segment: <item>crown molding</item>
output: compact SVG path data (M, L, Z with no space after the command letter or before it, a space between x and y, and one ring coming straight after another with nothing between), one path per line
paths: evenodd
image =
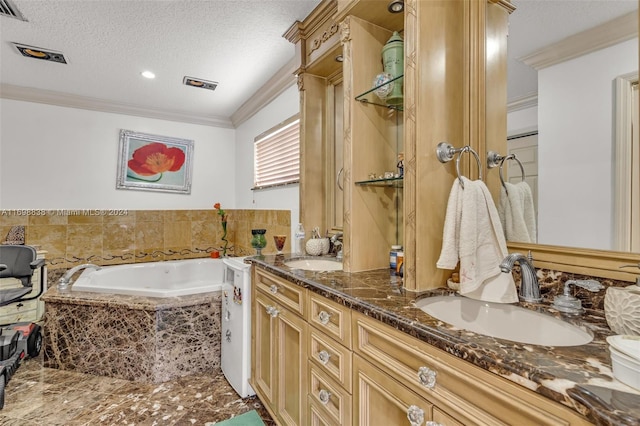
M128 104L113 102L105 100L27 87L4 84L0 84L0 98L53 105L65 107L128 115L173 121L217 127L233 128L233 124L228 118L204 116L180 111L169 111Z
M298 82L295 73L298 67L297 58L293 58L284 66L241 106L231 115L231 121L234 127L237 127L250 118L266 105L287 89Z
M638 36L638 15L636 10L598 26L566 38L528 55L519 58L520 61L533 68L538 70L599 50L631 39Z
M520 97L513 100L507 104L507 112L509 113L533 107L537 107L538 103L538 93L531 93Z

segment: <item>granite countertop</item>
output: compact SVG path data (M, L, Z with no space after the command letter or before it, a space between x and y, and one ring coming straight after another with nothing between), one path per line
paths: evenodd
M415 307L415 301L420 298L452 293L450 289L444 288L422 293L407 292L399 285L393 282L388 269L354 273L337 272L316 272L289 268L284 262L297 256L286 254L250 257L246 260L279 276L394 327L438 348L525 387L539 394L572 408L598 425L640 425L640 392L614 379L606 337L615 334L607 326L603 311L589 310L579 316L567 316L556 311L547 304L520 304L526 308L546 313L586 328L594 335L593 341L585 345L569 347L553 347L519 343L486 336L455 328L434 318Z
M136 310L156 311L173 308L200 305L213 302L216 298L220 299L219 292L205 293L164 298L92 292L78 291L72 290L64 292L59 291L55 286L48 289L41 298L42 301L53 303L71 303L79 305L96 306L125 306L129 309Z

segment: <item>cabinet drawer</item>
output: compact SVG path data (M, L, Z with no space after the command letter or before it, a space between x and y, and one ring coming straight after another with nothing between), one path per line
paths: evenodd
M352 345L351 338L351 313L350 309L315 293L310 292L309 313L309 323L326 334L335 339L346 347L351 349Z
M444 426L465 426L464 424L459 422L455 419L442 411L435 406L433 409L433 421L437 423Z
M344 426L351 425L351 416L352 400L351 395L344 390L339 384L330 378L313 363L309 362L308 366L309 374L309 397L313 405L326 414L333 422Z
M570 409L552 401L487 371L436 348L378 321L354 312L353 319L355 337L354 352L359 354L381 369L391 372L395 379L404 384L448 413L453 413L458 421L466 425L550 425L589 424L586 419Z
M334 421L330 415L328 414L321 408L316 405L315 400L312 396L308 396L308 403L309 407L308 411L309 415L309 426L343 426Z
M290 283L283 279L261 269L254 267L254 280L253 282L257 289L261 290L269 295L291 311L296 313L304 318L305 316L305 301L306 289L297 285Z
M360 426L374 426L387 425L408 426L410 423L407 417L410 412L417 416L422 415L423 422L418 423L415 418L417 424L424 425L424 421L431 420L432 404L394 379L389 375L362 358L354 354L353 364L354 384L353 400L354 404L353 424Z
M352 360L351 351L340 344L314 328L310 326L309 347L309 359L321 370L327 375L336 381L347 390L351 394L351 370Z

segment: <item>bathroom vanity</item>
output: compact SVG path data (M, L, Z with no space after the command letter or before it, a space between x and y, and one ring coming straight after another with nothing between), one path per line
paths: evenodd
M640 392L613 379L605 337L611 334L601 312L588 310L585 314L569 321L586 329L595 336L586 346L550 347L516 343L454 328L431 317L414 305L417 298L446 294L448 290L440 289L417 295L391 285L387 269L356 273L308 271L286 267L289 255L253 257L253 291L252 386L279 424L333 425L422 424L427 420L442 425L497 425L502 424L561 425L602 424L631 425L640 423ZM562 317L547 305L526 304L527 308Z

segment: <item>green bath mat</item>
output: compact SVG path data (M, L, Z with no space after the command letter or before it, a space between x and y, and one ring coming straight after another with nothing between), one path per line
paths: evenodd
M253 410L246 413L239 415L227 420L221 422L215 423L215 426L265 426L256 410ZM205 425L211 425L214 423L208 423Z

